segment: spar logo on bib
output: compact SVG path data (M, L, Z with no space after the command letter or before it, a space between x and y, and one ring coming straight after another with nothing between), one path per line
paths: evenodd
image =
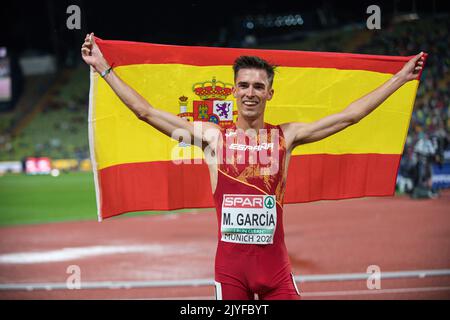
M263 208L264 202L264 196L262 195L224 195L224 198L223 207L246 208Z
M256 195L224 195L223 207L246 208L259 208L264 209L262 208L272 209L275 205L275 201L274 196Z
M270 197L266 197L264 201L264 204L266 208L270 209L274 207L275 202L273 198L274 197L268 196Z

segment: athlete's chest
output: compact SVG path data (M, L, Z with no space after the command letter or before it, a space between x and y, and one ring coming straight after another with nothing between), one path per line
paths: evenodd
M255 171L265 171L258 174L274 174L274 170L278 170L280 161L285 161L286 149L284 139L281 130L277 127L273 127L269 129L265 128L258 131L250 130L245 131L234 127L223 132L221 147L218 156L218 164L222 167L230 166L240 172L246 170Z

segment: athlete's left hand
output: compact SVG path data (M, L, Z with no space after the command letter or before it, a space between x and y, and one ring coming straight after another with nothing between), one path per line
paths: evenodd
M425 57L425 53L421 52L408 61L404 66L397 74L397 75L402 81L407 82L411 80L417 79L418 74L422 70L424 63Z

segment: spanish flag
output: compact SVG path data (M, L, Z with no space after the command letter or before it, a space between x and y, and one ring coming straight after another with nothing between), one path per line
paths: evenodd
M405 57L336 53L179 46L107 40L95 39L104 56L119 77L138 92L156 108L160 108L191 121L211 121L225 126L236 120L236 105L231 92L233 81L233 61L240 55L255 55L277 65L273 87L275 92L273 99L266 106L265 121L274 125L292 121L311 122L342 110L352 102L378 87L399 71L411 57ZM139 211L214 207L208 169L200 149L192 146L184 146L141 121L123 104L104 80L96 73L91 73L89 121L90 150L94 173L99 220L128 212ZM293 152L290 163L284 203L295 203L372 196L392 196L395 191L396 177L407 134L419 80L413 80L404 85L375 110L360 122L336 134L317 142L299 146ZM217 112L226 107L229 113ZM188 158L193 161L173 161Z

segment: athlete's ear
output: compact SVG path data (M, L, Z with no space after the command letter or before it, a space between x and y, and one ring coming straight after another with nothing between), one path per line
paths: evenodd
M232 93L235 98L237 98L237 95L236 88L234 85L232 88Z
M267 99L269 102L272 98L274 94L274 90L272 87L269 91L269 94Z

